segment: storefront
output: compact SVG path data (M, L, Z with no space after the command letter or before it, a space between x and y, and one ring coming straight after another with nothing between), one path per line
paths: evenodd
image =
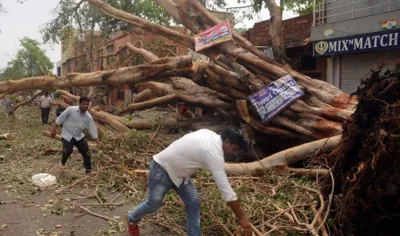
M370 73L371 69L376 68L383 63L388 67L394 66L394 62L400 58L400 28L393 30L388 30L367 34L317 41L313 42L314 54L315 57L327 57L327 73L328 81L348 93L352 93L356 91L362 79Z

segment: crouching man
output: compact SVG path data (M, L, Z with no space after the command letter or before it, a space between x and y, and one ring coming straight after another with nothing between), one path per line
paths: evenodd
M175 190L186 205L187 236L201 236L200 217L200 197L195 186L189 177L196 173L199 168L207 168L211 173L220 190L223 197L238 218L240 224L244 229L246 235L251 235L250 223L244 215L238 203L236 195L228 181L224 168L224 163L234 157L234 153L240 150L245 150L247 147L243 132L239 129L235 128L225 128L220 135L210 130L204 129L188 134L173 143L163 151L154 156L150 166L150 170L148 184L148 195L147 199L128 215L129 232L131 236L136 236L140 235L138 223L142 218L148 214L156 212L160 207L165 196L170 189Z

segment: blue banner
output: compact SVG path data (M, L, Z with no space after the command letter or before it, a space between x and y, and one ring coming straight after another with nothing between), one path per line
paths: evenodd
M289 105L297 99L304 95L304 92L298 87L296 82L290 74L289 74L275 81L271 82L268 86L257 92L249 96L249 100L256 109L261 118L263 122L267 122L270 120Z
M360 35L356 35L342 38L329 39L320 41L315 41L313 44L313 52L315 57L322 56L338 55L343 54L363 52L376 51L389 49L400 48L400 28L395 30L389 30L373 33Z

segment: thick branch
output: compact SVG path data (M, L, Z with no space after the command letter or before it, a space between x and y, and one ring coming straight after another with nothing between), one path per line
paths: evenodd
M274 166L286 166L302 160L307 157L319 151L328 151L334 149L340 143L341 135L308 143L292 148L282 151L265 158L260 161L248 163L232 164L225 164L225 170L227 174L234 175L247 175L245 174L256 175L262 173Z
M132 102L136 103L144 101L150 98L151 97L155 96L154 95L150 89L145 89L145 90L138 94L134 97L134 101Z
M125 108L118 113L120 114L124 114L124 113L133 111L143 109L149 108L165 104L171 103L176 99L176 95L174 94L170 94L168 95L156 98L151 100L138 103L134 103L130 104Z
M192 59L190 56L180 56L182 57L168 58L163 58L153 63L155 64L118 68L119 69L87 73L72 73L62 77L52 77L48 76L32 77L19 80L11 80L0 82L0 93L8 94L23 90L32 89L38 89L48 91L65 88L72 86L77 87L84 87L100 85L109 85L132 84L174 76L185 75L191 73Z
M128 23L134 24L136 26L153 33L168 38L189 48L194 48L194 40L190 37L186 35L173 30L166 27L155 24L149 21L120 10L113 7L99 0L88 0L88 2L96 6L106 13L118 19L120 19Z

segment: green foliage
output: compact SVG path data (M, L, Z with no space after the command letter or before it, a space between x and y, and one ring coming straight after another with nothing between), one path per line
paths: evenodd
M269 1L267 0L237 0L237 3L244 7L227 8L227 0L218 0L214 2L208 1L210 3L208 7L217 9L221 10L223 9L227 9L234 13L242 12L244 18L253 19L254 15L254 12L258 13L264 8L265 8ZM313 0L280 0L280 7L284 10L290 10L300 15L312 13L313 9ZM317 4L322 2L322 0L316 0Z
M53 11L53 19L42 28L41 32L45 43L67 43L73 35L73 29L77 29L81 32L99 30L103 37L107 37L110 33L122 31L130 31L132 26L126 23L103 14L97 8L86 2L83 2L79 4L74 0L64 0L59 2L59 3ZM155 23L165 25L169 25L171 19L164 10L151 0L105 0L105 2L116 8L135 15L149 20Z
M45 50L41 49L38 41L26 37L20 40L21 45L21 49L19 49L14 59L8 62L7 68L0 74L0 80L19 79L35 76L46 75L52 75L53 64L47 56Z

